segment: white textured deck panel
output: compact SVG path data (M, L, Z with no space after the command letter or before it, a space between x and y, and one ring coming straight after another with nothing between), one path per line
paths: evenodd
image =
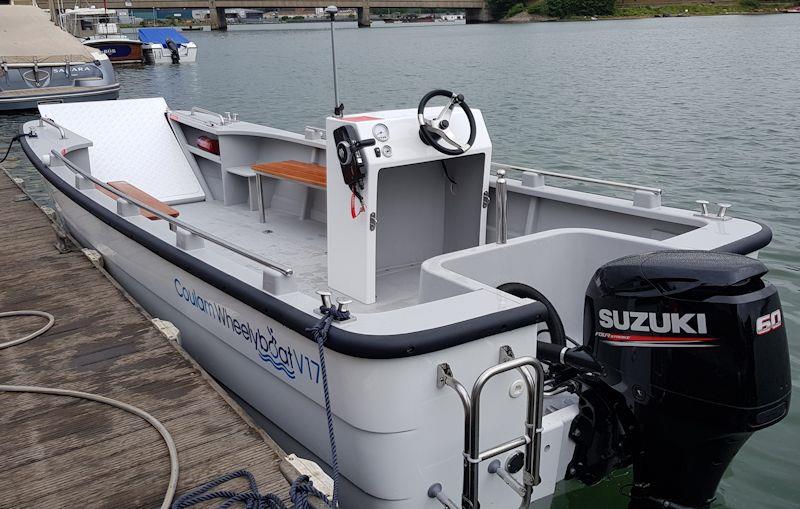
M41 116L49 117L65 128L93 142L93 146L89 148L92 175L104 181L125 180L165 203L180 203L205 199L205 194L183 153L165 117L168 107L163 98L138 99L39 105Z

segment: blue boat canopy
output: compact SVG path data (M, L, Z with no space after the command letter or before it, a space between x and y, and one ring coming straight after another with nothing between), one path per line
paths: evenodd
M190 42L187 38L183 36L181 32L172 28L167 28L149 27L147 28L139 28L138 31L139 39L145 43L158 43L165 47L166 41L168 38L178 44L185 44Z

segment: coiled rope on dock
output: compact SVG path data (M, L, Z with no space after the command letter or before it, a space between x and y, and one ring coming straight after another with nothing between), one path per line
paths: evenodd
M136 407L120 401L94 394L78 391L64 389L32 386L0 385L0 392L33 393L73 397L105 404L126 411L143 419L156 429L165 441L169 452L171 468L168 488L160 509L169 509L177 488L179 469L177 450L171 435L161 422L148 413Z
M228 509L237 503L243 503L247 509L289 509L277 495L270 493L262 495L259 490L254 476L248 470L238 470L219 477L186 493L177 499L171 509L186 509L192 506L217 499L225 500L217 509ZM292 509L311 509L310 497L319 498L326 506L330 507L327 496L314 487L308 476L302 475L293 481L290 490L290 498L292 502ZM211 490L236 478L245 478L249 485L249 491L243 492L236 492L228 490L211 491Z
M161 505L161 509L169 509L176 493L179 474L179 466L176 446L170 434L164 425L150 414L139 408L120 401L95 394L67 389L20 385L0 385L0 392L31 393L73 397L96 402L120 409L140 417L157 430L162 437L167 446L170 460L170 477L167 490ZM48 323L38 330L21 338L5 342L0 344L0 349L18 345L42 335L53 326L55 319L52 314L34 310L0 312L0 318L15 316L40 316L48 319Z
M322 306L318 309L322 317L314 326L308 329L318 346L320 369L331 453L331 466L333 470L333 495L331 500L323 493L316 489L308 476L301 475L292 482L290 490L291 509L311 509L310 497L318 499L328 508L336 509L338 501L338 484L339 476L338 457L335 439L333 414L331 402L324 348L333 321L343 321L350 318L350 313L331 306ZM217 509L228 509L237 503L244 503L247 509L289 509L280 498L271 493L263 495L259 492L254 476L246 470L237 470L214 479L180 496L173 505L171 509L184 509L216 499L225 500ZM249 491L241 492L226 490L210 491L213 489L236 478L245 478L249 485Z
M95 394L67 389L21 385L0 385L0 392L30 393L72 397L105 404L125 411L140 417L157 430L162 437L168 449L170 461L170 478L160 509L183 509L215 499L225 499L218 509L229 509L233 504L244 503L247 509L289 509L278 496L271 493L263 495L259 492L254 476L246 470L238 470L219 477L186 493L173 503L176 494L179 475L179 463L174 440L164 425L150 414L139 408L120 401ZM318 498L327 507L336 508L337 486L339 474L332 413L323 346L332 322L350 319L349 312L321 306L322 318L311 330L319 347L321 371L334 473L334 488L332 501L323 493L316 489L308 476L301 475L292 482L290 490L292 509L311 509L310 498ZM48 323L36 331L21 338L0 343L0 350L26 342L42 335L54 325L55 319L52 314L35 310L0 312L0 318L16 316L39 316L47 319ZM214 488L236 478L246 478L251 489L246 492L235 492L228 490L210 491Z

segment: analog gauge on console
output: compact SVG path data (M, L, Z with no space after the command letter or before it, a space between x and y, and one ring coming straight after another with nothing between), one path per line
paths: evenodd
M378 141L383 142L388 141L389 137L389 130L387 126L382 123L378 123L373 127L372 131L373 135Z

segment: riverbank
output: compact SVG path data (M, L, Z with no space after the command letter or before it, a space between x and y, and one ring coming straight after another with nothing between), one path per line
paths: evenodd
M739 4L724 5L712 4L681 4L657 6L615 6L612 14L602 15L588 15L557 17L547 15L547 0L541 0L527 5L520 3L512 6L509 10L507 16L499 23L517 23L567 21L585 21L674 17L732 15L753 15L782 14L787 9L793 6L797 3L762 3L751 6Z

